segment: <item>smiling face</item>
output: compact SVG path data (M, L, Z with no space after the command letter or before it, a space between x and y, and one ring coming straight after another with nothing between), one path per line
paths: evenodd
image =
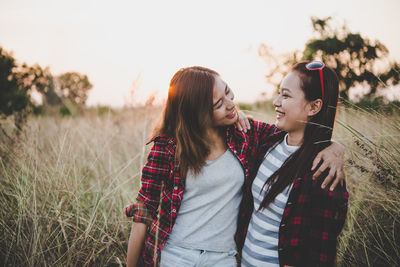
M215 76L215 81L213 89L213 126L222 126L231 125L236 122L238 116L235 109L235 105L233 101L234 97L233 93L226 83L218 76Z
M277 114L276 121L276 126L281 129L288 132L304 132L306 126L306 122L309 120L309 116L313 115L312 108L312 103L306 100L305 95L301 87L301 80L298 72L292 71L284 78L280 86L279 94L277 98L273 102Z

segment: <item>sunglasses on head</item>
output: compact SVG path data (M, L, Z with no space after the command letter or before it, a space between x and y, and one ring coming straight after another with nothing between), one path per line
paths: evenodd
M322 91L322 101L324 98L324 93L323 76L323 71L322 71L325 66L326 65L322 62L318 61L313 61L309 63L304 66L309 70L318 70L320 75L320 79Z

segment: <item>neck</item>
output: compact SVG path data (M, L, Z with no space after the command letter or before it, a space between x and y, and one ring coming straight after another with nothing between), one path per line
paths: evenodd
M301 146L303 142L304 134L304 130L300 131L298 131L288 132L288 136L287 141L288 145L293 146Z
M211 143L211 147L223 147L225 146L225 142L223 136L222 138L220 131L217 129L219 128L209 128L207 131L207 135Z

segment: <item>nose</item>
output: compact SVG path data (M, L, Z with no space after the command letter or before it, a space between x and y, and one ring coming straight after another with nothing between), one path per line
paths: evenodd
M233 109L235 106L234 101L233 103L233 99L231 99L227 98L227 102L226 106L229 111Z
M274 99L273 104L275 107L281 106L280 105L280 97L278 96Z

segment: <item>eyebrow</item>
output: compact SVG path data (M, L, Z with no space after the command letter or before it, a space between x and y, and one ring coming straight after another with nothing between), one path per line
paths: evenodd
M222 101L221 97L217 102L213 104L213 107L215 107L218 103ZM228 87L228 85L226 85L225 89L225 93L229 90Z
M289 92L290 93L291 92L290 89L286 88L282 88L281 91L283 92L285 90Z

